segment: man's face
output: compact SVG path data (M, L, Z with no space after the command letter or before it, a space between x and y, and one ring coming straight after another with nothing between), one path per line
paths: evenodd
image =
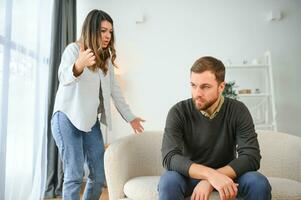
M191 89L193 101L195 106L197 110L206 110L217 101L224 88L225 83L223 82L219 84L216 79L215 74L210 71L206 71L201 73L197 73L191 72L191 77L190 75L191 83Z

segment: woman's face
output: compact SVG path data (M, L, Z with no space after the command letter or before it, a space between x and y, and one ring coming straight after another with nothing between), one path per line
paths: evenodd
M105 20L103 21L101 21L101 41L102 47L103 49L107 48L111 40L112 35L113 31L113 29L112 25L109 21Z

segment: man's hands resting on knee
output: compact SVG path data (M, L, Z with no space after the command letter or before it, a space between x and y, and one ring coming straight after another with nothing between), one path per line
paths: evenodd
M209 200L210 193L212 192L214 188L213 187L209 182L210 181L205 180L201 180L196 186L194 189L190 199L193 200Z
M194 190L191 199L194 200L205 200L209 199L209 196L213 189L214 188L218 191L220 196L221 200L230 200L235 198L237 194L238 190L238 184L234 183L233 179L237 176L236 175L234 171L230 166L226 166L217 170L202 165L196 164L192 164L190 168L189 169L189 174L191 178L200 179L201 181L197 185Z

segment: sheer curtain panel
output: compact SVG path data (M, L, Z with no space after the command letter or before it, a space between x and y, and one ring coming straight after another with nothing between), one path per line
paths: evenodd
M0 109L1 113L0 130L0 199L9 200L30 200L41 199L44 191L46 178L46 172L47 116L47 102L49 63L49 56L51 40L51 25L53 1L31 0L0 0L0 90L1 100Z

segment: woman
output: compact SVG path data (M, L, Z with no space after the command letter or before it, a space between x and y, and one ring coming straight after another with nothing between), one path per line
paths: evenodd
M103 161L104 147L99 121L97 117L101 113L100 121L105 124L111 129L110 95L111 96L117 109L125 120L130 123L135 133L143 132L143 128L141 124L144 120L133 115L129 107L126 103L121 93L120 88L115 79L114 72L116 53L114 45L114 41L113 20L108 14L100 10L92 10L87 16L84 22L80 39L75 43L69 44L64 51L61 60L58 73L60 84L56 96L52 120L52 133L59 150L63 163L64 172L63 195L63 200L74 200L79 199L82 180L84 172L84 163L86 162L90 172L83 196L83 200L98 200L105 180L104 173L104 165Z

